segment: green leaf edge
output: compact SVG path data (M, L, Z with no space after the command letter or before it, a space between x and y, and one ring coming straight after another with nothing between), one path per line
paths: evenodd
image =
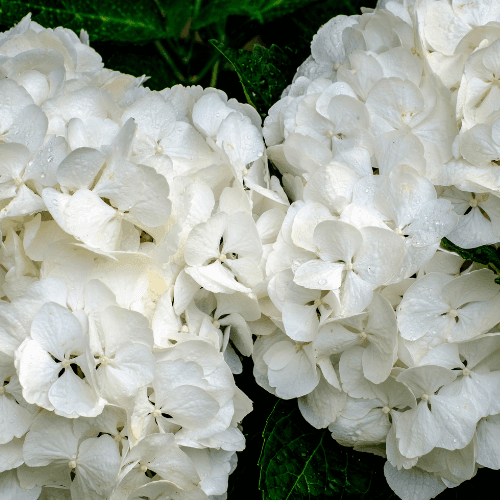
M441 239L441 247L444 249L457 254L465 260L469 260L484 265L482 266L490 267L498 276L500 273L500 257L497 252L496 248L491 245L485 245L469 249L464 249L456 245L446 238ZM494 279L497 284L500 284L500 276Z
M257 109L250 96L244 81L243 73L240 66L227 55L227 53L220 47L224 45L216 39L210 39L209 42L233 67L237 74L240 82L242 86L244 93L248 103L256 109Z

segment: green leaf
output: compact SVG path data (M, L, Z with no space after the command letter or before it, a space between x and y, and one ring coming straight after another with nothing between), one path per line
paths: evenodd
M13 25L17 23L26 15L31 12L33 20L45 27L52 28L62 26L79 33L82 28L87 31L91 40L111 40L131 42L137 42L160 38L165 36L162 19L158 8L153 0L143 0L139 2L130 0L29 0L0 0L0 23L6 25Z
M199 13L193 24L194 29L198 29L214 23L220 22L222 16L237 15L249 17L252 20L257 20L262 23L267 22L285 15L307 5L314 0L212 0L203 2Z
M454 244L446 238L441 239L441 247L446 250L456 253L465 260L470 260L486 267L490 267L497 275L500 274L500 257L495 247L491 245L486 245L470 249L463 249ZM500 284L500 276L494 280Z
M230 63L237 73L248 103L255 107L264 118L267 114L268 110L275 102L279 100L282 92L291 81L297 68L295 52L287 48L282 49L274 44L268 49L259 45L255 46L253 51L232 49L227 47L215 40L209 41Z
M195 4L195 0L178 0L174 1L170 0L153 0L157 3L160 13L165 20L166 34L174 38L180 38L181 33L192 17Z
M362 499L371 500L397 498L387 484L383 472L384 459L368 453L357 452L336 443L327 429L316 430L304 420L297 406L297 402L279 400L268 418L263 435L264 442L259 463L261 471L259 485L263 500L304 500L333 498L338 499Z

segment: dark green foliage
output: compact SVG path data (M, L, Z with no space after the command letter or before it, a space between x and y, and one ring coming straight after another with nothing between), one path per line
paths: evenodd
M157 3L159 13L164 20L166 34L170 37L179 38L189 19L193 17L196 2L193 0L144 0Z
M131 74L138 77L144 75L151 77L144 82L144 86L148 87L153 90L161 90L179 83L168 67L159 57L158 51L152 43L145 46L150 50L144 50L144 46L124 46L124 44L106 42L100 43L91 43L91 45L102 57L106 67L127 74Z
M189 19L192 19L193 28L197 30L212 24L220 23L230 15L240 15L263 22L285 15L311 2L313 0L217 0L211 1L189 0L146 0L138 2L127 0L48 0L44 1L0 0L0 22L5 25L16 23L30 11L36 17L36 21L43 26L55 27L60 25L78 32L83 28L88 32L92 40L109 40L133 42L162 38L169 36L178 38Z
M4 25L13 25L18 22L31 11L33 20L45 27L53 28L60 26L71 29L78 34L82 28L86 30L92 40L112 40L130 42L144 41L165 36L165 32L158 9L153 0L141 2L126 0L46 0L42 1L36 0L0 0L0 22Z
M296 70L296 53L289 49L282 49L274 44L268 49L259 45L255 46L253 51L243 50L237 50L227 47L215 40L209 40L231 64L237 73L249 104L253 105L263 117L267 116L267 111L275 102L279 100L282 92L291 81Z
M351 498L371 500L397 498L387 485L383 471L384 459L371 454L357 452L337 444L332 438L327 429L318 430L309 425L302 416L295 400L289 401L280 400L276 404L267 421L263 434L264 442L259 463L261 470L259 486L263 500L277 500L344 499Z
M446 238L441 239L441 247L445 249L456 253L465 260L470 260L491 268L497 275L500 274L500 257L494 246L490 245L486 245L470 249L462 249L454 244ZM494 280L500 284L500 276Z
M248 17L251 20L256 20L262 23L281 17L294 11L312 2L312 0L214 0L203 2L199 13L194 23L194 28L198 29L213 23L219 22L222 14L222 16L236 15Z

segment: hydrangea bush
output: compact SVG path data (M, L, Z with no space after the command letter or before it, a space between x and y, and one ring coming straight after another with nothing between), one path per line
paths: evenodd
M474 477L479 467L500 469L500 291L495 267L462 258L483 245L500 245L500 90L500 2L472 4L454 0L384 1L359 15L334 17L314 35L309 56L262 123L259 112L213 88L175 86L156 93L143 85L146 80L106 69L83 30L79 37L66 28L46 29L27 17L0 38L0 366L4 376L0 396L0 491L2 498L55 500L226 499L228 479L245 444L241 422L252 409L251 400L235 385L233 374L242 373L242 357L253 357L255 382L281 399L296 399L303 418L316 429L327 428L337 443L387 458L384 470L388 484L402 500L427 500ZM270 176L268 159L280 176Z

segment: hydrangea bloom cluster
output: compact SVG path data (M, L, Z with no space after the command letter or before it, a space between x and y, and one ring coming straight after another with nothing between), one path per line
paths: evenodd
M328 428L339 443L386 457L385 474L390 487L404 500L426 500L473 477L479 467L500 468L500 288L493 272L438 248L443 236L464 249L500 243L500 88L500 4L497 0L468 3L458 0L390 1L380 1L375 10L363 9L361 15L335 17L319 29L311 44L311 55L299 68L291 84L270 111L263 128L269 158L282 174L284 190L292 201L271 251L266 254L266 279L258 298L264 314L275 327L260 335L254 346L254 372L257 383L283 399L297 398L303 417L316 428Z
M0 498L27 499L119 500L152 498L225 500L228 476L236 467L236 453L246 446L239 422L253 409L251 400L235 385L233 374L242 372L241 357L253 353L252 334L262 332L261 315L256 289L264 282L263 254L270 251L290 203L276 178L269 177L260 116L251 106L227 98L226 93L210 88L176 86L157 93L142 86L144 79L104 69L100 56L91 48L85 31L78 38L70 29L45 29L27 17L8 32L0 34L0 321Z

